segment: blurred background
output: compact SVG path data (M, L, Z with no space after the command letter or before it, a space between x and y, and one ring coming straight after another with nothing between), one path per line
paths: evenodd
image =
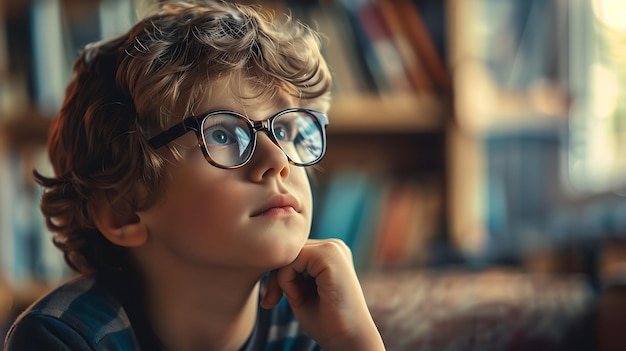
M390 350L490 350L625 349L626 343L619 331L626 318L626 185L626 2L620 0L276 0L243 2L263 4L279 13L287 11L324 34L324 53L335 76L334 101L330 114L328 153L313 177L316 214L311 237L341 237L351 248L369 303ZM50 174L45 147L48 126L61 104L74 59L85 44L125 32L152 5L145 0L0 0L0 338L16 314L50 288L72 275L54 245L37 206L42 191L33 183L32 168Z

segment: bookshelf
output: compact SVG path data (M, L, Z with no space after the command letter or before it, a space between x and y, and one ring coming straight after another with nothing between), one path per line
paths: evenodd
M519 140L540 139L543 132L557 139L562 126L566 125L570 100L566 76L563 71L569 62L565 48L567 33L567 1L542 2L530 1L526 3L506 1L497 4L481 0L449 0L447 8L449 31L449 63L453 70L455 122L448 130L449 210L450 235L456 246L468 258L484 256L489 249L493 235L510 235L518 229L508 223L514 216L512 207L523 200L508 193L495 190L494 183L511 181L494 169L499 161L496 157L514 159L519 166L510 164L506 167L518 167L538 154L530 152L530 147L518 145L518 154L512 148L499 154L490 145L490 141L497 139L504 149L507 140L511 144ZM527 188L526 193L551 193L563 187L559 182L559 158L555 157L548 165L537 163L534 173L547 177L542 180L544 187ZM499 18L488 26L477 25L486 18ZM549 147L538 152L553 155L554 148ZM520 168L518 174L529 174L527 170Z
M356 255L363 258L363 269L403 268L396 263L377 262L368 257L378 240L371 231L382 230L384 206L392 202L392 189L403 187L412 194L408 201L429 232L412 239L416 248L401 266L423 267L428 264L427 249L431 243L446 235L446 209L447 183L446 142L448 126L452 112L452 98L447 81L443 53L433 51L442 38L418 50L409 43L410 32L405 32L407 43L404 52L397 51L396 64L401 61L401 66L387 67L397 74L411 65L413 76L421 75L420 85L414 81L400 90L393 84L380 82L391 77L383 75L374 80L369 70L376 69L361 60L363 46L370 40L363 36L360 48L354 46L355 40L345 26L355 23L358 18L347 19L350 1L287 1L263 1L277 9L291 8L297 18L301 14L304 20L328 35L324 41L326 54L335 75L335 97L330 111L329 148L326 157L314 173L313 182L318 204L327 204L328 189L342 176L362 177L369 194L378 194L378 198L370 198L372 204L380 207L370 215L370 222L359 224L370 234L356 233L354 250L363 250ZM37 90L28 84L37 84L38 77L26 67L21 67L23 93L26 104L13 105L5 110L11 116L0 123L0 132L10 136L0 151L0 156L6 156L9 150L23 150L24 141L29 140L28 145L43 151L49 120L54 113L48 106L55 104L46 100L45 106L40 106L36 97ZM61 38L69 49L62 56L69 61L57 64L65 67L60 72L70 66L73 52L82 45L80 41L109 31L111 28L92 28L79 19L83 10L93 26L97 26L102 12L121 11L124 17L130 0L100 1L110 6L104 7L94 0L85 3L69 0L57 0L60 7L70 6L70 10L62 13L72 17L68 25L78 27L86 37ZM56 279L13 279L9 277L7 282L14 306L23 307L50 288ZM392 4L403 3L404 9L416 7L415 17L419 6L434 7L438 16L443 16L440 2L425 0L377 0L370 3L369 11L380 11L381 3L388 9ZM428 64L419 58L425 50L431 50L429 60L438 59L439 77L430 76ZM398 50L397 36L378 37L384 50ZM31 5L27 4L13 12L10 16L23 17ZM11 54L13 42L9 42L7 51L10 55L3 62L9 64L16 59ZM16 80L4 73L0 77L0 85ZM406 221L404 232L415 226L415 221ZM11 216L10 208L6 205L2 210L5 216ZM61 33L70 35L73 28L65 28ZM49 241L50 233L43 232L42 237ZM136 0L133 5L141 7L144 2ZM52 91L47 96L55 96L60 92ZM338 55L349 61L337 61ZM357 218L346 218L347 221L356 222ZM20 47L21 51L29 51L28 47ZM420 30L427 30L425 21ZM370 53L381 52L380 47ZM331 23L332 28L322 26ZM6 168L0 168L0 172L6 172ZM0 237L7 234L6 228ZM420 44L424 42L424 31ZM405 61L412 57L414 61Z
M445 126L444 113L445 109L440 98L433 94L429 95L416 96L412 94L390 94L381 96L373 93L365 94L341 96L334 101L329 112L331 120L330 132L336 133L345 132L382 133L391 132L409 133L414 132L442 130Z
M601 261L606 254L621 265L625 258L607 248L622 240L626 227L623 221L624 197L610 191L590 193L577 188L572 168L581 164L572 159L572 154L579 158L586 156L583 148L596 149L613 141L604 133L599 142L580 136L601 123L591 110L584 110L590 96L606 96L604 89L611 86L608 80L594 86L589 80L581 84L580 77L592 77L588 67L581 64L591 52L603 46L599 37L592 40L590 27L604 28L601 23L590 24L588 19L598 14L589 8L597 2L576 2L564 0L519 2L515 1L449 0L447 4L449 61L453 73L454 95L454 121L447 131L448 207L450 238L466 258L480 265L497 263L503 257L530 270L546 272L575 272L585 274L594 288L604 279L601 272L612 265ZM611 162L611 151L605 150L596 160ZM614 117L614 125L624 118L617 113L613 116L604 115L604 123ZM598 167L592 169L594 177L602 174L602 169ZM588 122L579 121L581 108ZM611 187L616 185L605 181L602 185ZM613 274L623 279L623 272Z
M328 151L317 172L313 172L317 208L312 237L340 237L352 248L358 270L364 271L425 267L445 259L447 249L433 248L441 243L448 244L446 211L447 183L446 142L448 125L452 115L451 83L443 52L437 49L445 38L428 28L426 19L421 17L421 10L429 11L431 23L441 24L445 22L444 1L395 1L383 0L355 2L338 0L303 2L293 8L296 15L302 14L305 22L326 35L323 41L325 55L335 78L335 98L329 112ZM379 247L389 248L380 252ZM395 216L405 212L407 216Z

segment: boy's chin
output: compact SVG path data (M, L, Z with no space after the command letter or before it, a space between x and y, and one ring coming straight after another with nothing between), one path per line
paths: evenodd
M265 257L268 266L268 270L272 270L281 268L286 266L292 263L297 257L300 253L303 246L299 245L286 245L281 247L274 247Z

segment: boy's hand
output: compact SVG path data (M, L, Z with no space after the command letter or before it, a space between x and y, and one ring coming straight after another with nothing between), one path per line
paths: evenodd
M342 241L333 239L327 240L315 240L309 239L296 259L289 265L271 272L266 293L261 302L261 307L270 308L276 305L284 293L296 317L304 329L325 351L340 350L384 350L383 342L370 314L355 271L350 250Z

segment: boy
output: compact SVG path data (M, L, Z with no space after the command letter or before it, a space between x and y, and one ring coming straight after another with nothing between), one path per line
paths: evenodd
M76 62L63 107L53 125L49 141L49 152L55 177L35 176L46 189L41 208L69 265L82 274L39 300L19 317L6 337L5 350L312 350L384 350L383 343L368 311L347 247L339 241L308 241L312 207L310 186L305 168L318 162L324 153L331 76L320 53L317 33L290 20L277 23L254 8L224 2L162 4L160 12L139 22L125 35L111 41L87 46Z

